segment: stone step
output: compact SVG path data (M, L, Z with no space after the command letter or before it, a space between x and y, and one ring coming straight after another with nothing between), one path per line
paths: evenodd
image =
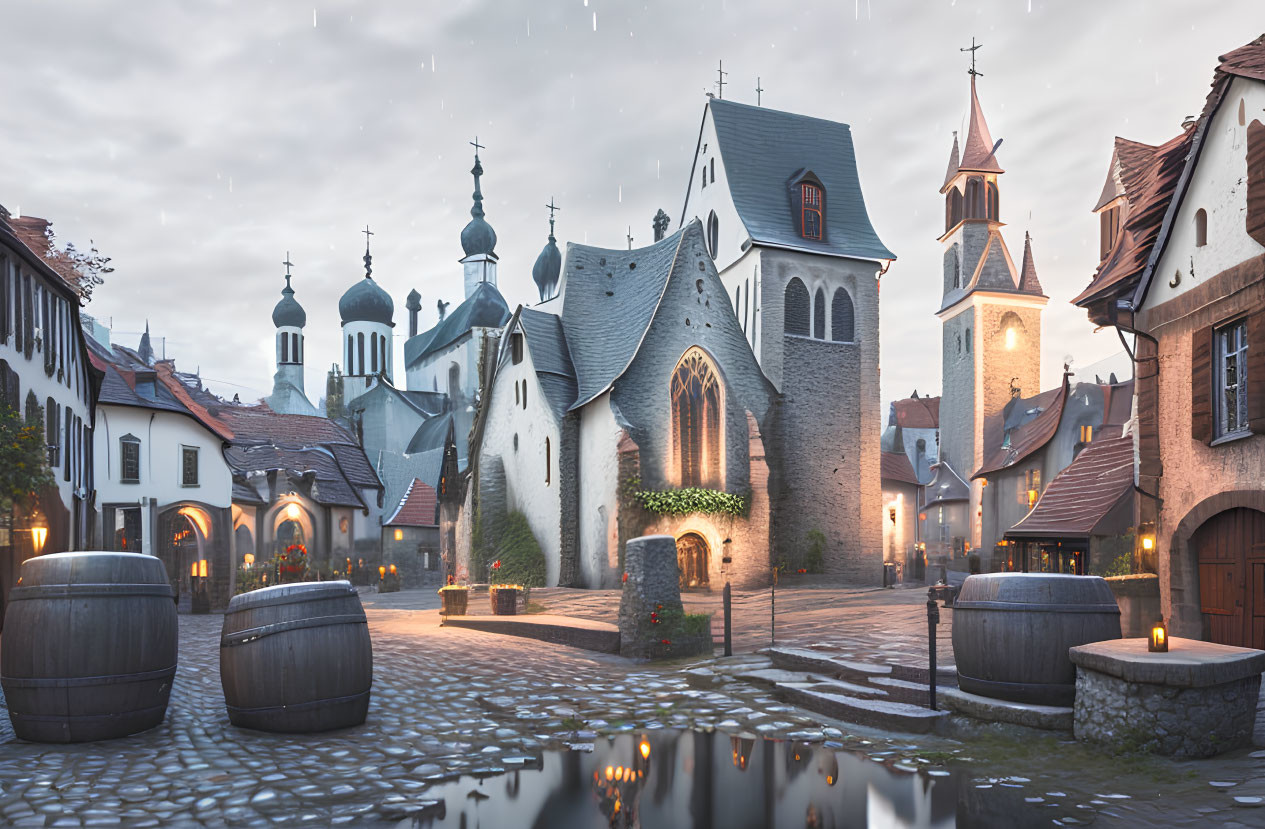
M827 652L798 648L786 648L776 647L765 649L760 652L769 657L775 667L787 670L811 672L864 684L874 677L891 676L893 672L892 666L846 659L838 656L832 656Z
M870 681L875 685L881 687L893 701L926 707L929 703L929 689L925 683L915 682L889 677L881 677Z
M769 687L793 686L803 688L810 688L833 693L841 693L855 696L873 698L885 698L889 695L886 690L869 685L856 684L825 675L779 669L758 669L735 674L736 679Z
M891 678L927 685L929 674L927 666L913 666L891 663ZM943 687L958 687L956 667L952 664L937 664L937 685Z
M867 726L909 733L932 733L949 714L944 711L932 711L922 707L880 699L869 699L838 693L816 690L816 686L804 688L796 684L777 687L779 695L786 701L831 718Z

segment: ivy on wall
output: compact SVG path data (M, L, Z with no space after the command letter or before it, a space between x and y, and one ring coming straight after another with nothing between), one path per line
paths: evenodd
M721 491L692 487L660 491L636 490L632 494L641 507L649 512L661 515L678 516L697 513L730 515L736 517L746 517L749 507L749 496L732 494Z

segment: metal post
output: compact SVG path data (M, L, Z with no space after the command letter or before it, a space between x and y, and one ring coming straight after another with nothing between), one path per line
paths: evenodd
M723 614L724 648L724 656L732 656L732 635L731 631L732 597L731 584L726 582L723 592Z
M937 710L937 668L936 664L937 654L936 628L940 618L939 609L935 597L934 587L928 590L927 614L929 637L929 704L931 710Z
M771 647L775 647L775 625L776 615L775 610L776 590L776 586L778 578L778 569L774 567L772 573L773 576L771 588L771 639L770 643Z

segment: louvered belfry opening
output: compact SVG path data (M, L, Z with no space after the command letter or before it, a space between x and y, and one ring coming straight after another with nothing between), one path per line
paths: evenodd
M723 391L717 371L704 351L696 347L685 352L673 375L671 385L673 436L678 479L682 487L722 488L723 414Z

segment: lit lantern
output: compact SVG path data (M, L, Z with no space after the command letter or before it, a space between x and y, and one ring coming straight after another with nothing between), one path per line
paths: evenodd
M648 758L651 752L651 744L644 738L640 741L639 748L640 755L644 760Z
M1151 535L1147 535L1142 537L1142 548L1147 551L1153 550L1154 546L1154 539Z
M401 528L394 529L394 541L404 541L404 532Z
M386 572L386 566L381 566L377 569L379 569L380 579L384 579Z
M294 503L287 504L285 511L285 515L288 520L295 521L299 520L301 513L300 507Z
M206 578L208 575L208 561L204 559L198 562L199 572L199 577Z
M33 550L36 555L40 554L46 543L48 534L48 527L36 526L31 528Z
M389 570L390 572L393 576L397 574L397 568L395 564L394 563L389 566Z
M1148 645L1149 652L1167 652L1169 648L1168 633L1166 623L1162 617L1151 627Z
M249 568L255 563L255 555L252 553L245 553L243 560L246 567Z
M191 564L191 577L198 577L198 564L196 561Z

